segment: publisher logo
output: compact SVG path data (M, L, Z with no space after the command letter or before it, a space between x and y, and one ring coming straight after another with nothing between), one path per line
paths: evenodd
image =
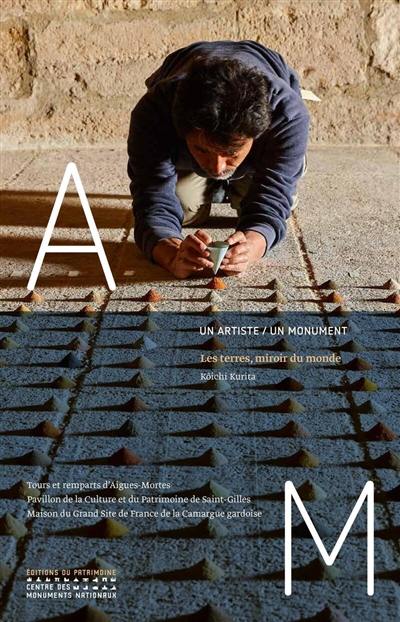
M37 600L66 600L70 599L87 600L109 600L116 599L117 593L117 578L115 569L77 569L27 569L26 576L26 598Z

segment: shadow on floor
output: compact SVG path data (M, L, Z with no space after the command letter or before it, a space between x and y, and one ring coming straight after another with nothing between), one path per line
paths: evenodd
M0 196L0 228L8 228L0 233L1 258L11 266L10 274L15 267L21 274L0 277L0 288L25 287L38 252L41 241L41 232L31 234L26 230L31 227L43 228L47 225L56 196L55 192L24 190L20 191L1 191ZM88 193L87 197L98 229L120 230L121 234L118 240L102 240L117 286L158 281L176 281L165 270L148 261L135 244L133 238L133 220L131 208L131 196L125 195ZM92 287L105 285L105 278L97 254L56 254L46 255L41 273L36 287ZM89 231L79 198L75 193L66 193L54 231L53 243L70 245L91 244L88 238L82 240L75 231L72 235L62 239L57 234L57 228ZM222 217L217 215L210 217L203 229L233 229L237 219L233 217ZM77 271L80 275L73 277L67 276L70 271ZM135 272L128 276L124 272ZM127 239L121 240L128 235Z
M0 192L0 226L9 226L22 227L26 226L43 227L47 225L57 194L53 192L28 190L24 191L7 191ZM92 194L88 193L87 196L96 224L98 228L120 228L124 226L131 213L131 195L120 195ZM56 225L65 228L87 228L87 223L77 194L66 192Z

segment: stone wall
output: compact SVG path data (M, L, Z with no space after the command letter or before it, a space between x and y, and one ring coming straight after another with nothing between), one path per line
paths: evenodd
M10 148L98 144L112 146L126 141L130 110L144 91L144 80L170 51L197 40L253 39L279 51L298 72L303 88L313 89L322 99L321 103L308 103L313 117L311 142L315 144L398 144L399 83L400 55L400 5L398 0L1 0L1 103L3 146Z

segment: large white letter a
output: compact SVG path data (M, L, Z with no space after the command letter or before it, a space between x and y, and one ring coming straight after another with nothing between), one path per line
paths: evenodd
M49 220L27 287L30 291L34 289L45 256L47 252L58 253L97 253L106 278L107 284L110 290L115 290L116 286L91 210L89 204L76 164L73 162L69 162L66 167L65 171ZM58 215L71 177L73 178L88 225L93 239L94 245L51 245L49 244Z

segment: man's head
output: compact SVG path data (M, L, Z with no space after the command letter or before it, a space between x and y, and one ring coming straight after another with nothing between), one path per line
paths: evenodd
M189 150L209 178L224 179L229 178L245 158L251 149L254 139L261 135L270 126L270 110L268 100L268 86L265 76L254 68L249 67L237 60L221 58L200 59L194 61L187 74L178 84L173 103L172 113L175 126L180 136L184 137Z
M225 147L219 144L215 144L214 139L203 130L193 129L185 137L188 148L191 153L199 165L208 177L216 179L228 179L232 175L234 171L245 158L249 152L253 143L253 138L242 137L235 143Z

